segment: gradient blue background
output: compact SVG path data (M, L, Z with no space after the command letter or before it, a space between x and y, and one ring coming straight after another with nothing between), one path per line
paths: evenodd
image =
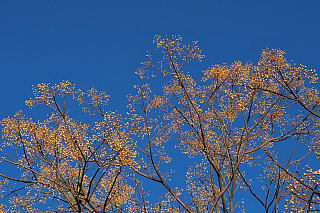
M127 103L126 95L135 92L131 86L145 82L134 73L145 59L146 50L155 53L155 46L152 42L154 35L182 35L185 43L189 43L193 40L199 40L199 45L206 57L202 63L193 63L187 71L196 78L201 78L201 71L214 64L227 62L231 63L236 60L257 62L260 57L261 50L267 47L286 50L288 60L293 60L298 64L303 64L316 70L320 70L320 0L308 1L204 1L179 0L163 1L112 1L108 0L92 1L28 1L2 0L0 6L0 119L12 115L20 109L27 115L33 116L35 112L24 106L24 101L32 96L31 86L40 83L58 83L62 80L73 81L80 88L86 90L94 86L99 90L103 90L111 95L109 108L113 110L117 109L121 112L125 112ZM252 212L254 204L246 201L247 212ZM160 78L152 82L163 82ZM39 119L46 116L38 114Z

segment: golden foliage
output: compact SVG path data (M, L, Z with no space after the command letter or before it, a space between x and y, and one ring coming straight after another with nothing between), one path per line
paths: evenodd
M154 43L163 53L163 58L154 65L151 54L147 54L148 59L137 72L141 77L155 76L155 72L171 76L171 80L163 86L162 94L153 95L150 83L134 86L138 93L128 95L129 103L128 107L129 111L125 116L104 110L110 96L93 88L84 93L72 83L64 80L59 85L39 84L33 88L35 97L25 102L30 108L43 103L52 109L52 113L46 120L35 122L23 115L21 111L10 117L2 120L3 132L1 165L19 169L21 177L12 177L0 171L1 178L0 189L3 197L10 197L10 208L15 211L37 212L45 205L49 211L97 212L245 212L243 200L238 196L243 191L249 192L265 212L277 212L282 209L286 212L310 212L320 208L319 171L311 161L319 159L319 124L319 91L311 86L317 83L318 78L314 70L309 70L303 65L297 65L286 60L284 51L264 49L257 65L237 61L232 64L215 65L203 71L202 82L196 82L191 75L184 72L185 66L191 60L196 59L200 61L204 58L196 42L189 45L184 45L180 36L167 37L155 36ZM70 96L83 106L84 111L101 118L93 124L82 123L70 117L66 104ZM168 192L155 203L150 203L147 192L142 183L146 178L162 186ZM188 166L185 176L185 184L181 184L177 187L169 181L176 176L172 175L174 168L181 169L174 163L181 158L185 159L184 164ZM0 211L5 212L5 205L0 205ZM21 188L14 187L13 182Z

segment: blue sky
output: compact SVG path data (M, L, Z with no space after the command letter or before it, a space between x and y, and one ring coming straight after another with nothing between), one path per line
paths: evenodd
M134 93L132 85L144 83L135 73L141 62L145 60L146 51L155 52L155 47L152 41L155 34L162 35L181 35L186 43L197 40L206 57L201 63L192 64L188 72L196 78L201 78L201 71L212 65L226 62L231 63L236 60L257 62L260 57L261 50L265 48L279 48L287 52L287 59L306 65L310 68L320 70L320 1L315 0L311 1L213 1L205 0L193 1L189 0L153 1L112 1L108 0L92 1L20 1L0 1L0 118L11 116L21 108L26 115L33 115L31 110L24 106L24 101L32 96L31 86L40 83L58 83L62 80L73 81L80 88L87 90L93 86L99 90L103 90L111 95L110 108L124 112L127 104L126 97L129 93Z
M163 1L39 1L12 1L0 1L0 68L1 72L0 85L0 118L10 115L24 107L24 100L32 96L31 85L43 82L59 83L62 79L72 81L85 90L94 85L99 90L104 90L111 95L111 107L120 108L126 106L126 95L132 91L132 86L139 83L139 77L134 74L141 61L145 60L146 51L154 52L155 47L152 43L154 35L175 35L179 34L184 38L184 42L189 43L193 40L199 40L199 45L206 57L196 68L197 74L213 64L227 62L231 63L236 60L257 62L262 48L279 48L287 51L287 58L306 65L310 68L319 68L320 44L319 40L320 28L319 1Z

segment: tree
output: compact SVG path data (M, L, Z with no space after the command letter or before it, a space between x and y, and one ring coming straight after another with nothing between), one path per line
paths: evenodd
M195 41L190 45L183 45L181 37L164 38L155 35L156 48L163 50L163 58L158 63L154 63L150 54L137 73L142 78L153 76L158 72L172 79L163 86L163 94L153 95L149 84L135 86L137 94L128 96L130 103L128 113L124 115L104 110L109 98L105 92L99 92L93 88L86 92L76 89L74 84L64 80L59 85L39 84L34 87L35 97L25 102L31 108L39 104L44 104L51 108L52 114L42 122L36 122L25 117L20 110L14 117L2 119L3 137L1 151L2 168L18 169L14 174L0 170L2 197L9 198L12 211L35 212L39 211L60 212L245 212L242 195L251 195L250 202L257 202L265 212L303 212L320 211L320 171L318 167L320 134L319 130L320 120L318 90L312 86L318 79L314 70L308 70L305 66L287 62L282 50L263 50L258 64L235 62L230 65L215 65L204 71L202 81L197 83L191 76L183 71L190 60L195 59L201 60L204 56ZM70 96L83 106L85 112L98 115L99 120L91 125L72 119L66 104ZM175 187L176 182L169 179L174 175L172 170L179 166L174 163L176 158L182 158L187 156L192 160L184 162L190 167L186 172L182 187ZM159 197L157 203L151 203L143 183L148 179L168 191L164 197ZM1 205L3 213L10 206ZM177 147L170 151L172 145ZM19 173L20 177L14 176Z

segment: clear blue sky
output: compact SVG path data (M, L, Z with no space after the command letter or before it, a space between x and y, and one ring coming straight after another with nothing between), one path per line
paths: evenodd
M196 65L194 70L187 70L193 75L200 75L202 70L214 64L226 62L231 63L236 60L258 62L261 50L267 47L272 48L279 48L287 52L287 59L306 65L310 68L320 70L320 1L316 0L304 1L233 1L185 0L141 1L113 1L109 0L85 1L24 1L9 0L0 2L0 118L11 116L21 108L26 115L32 115L31 111L24 105L24 101L32 96L31 85L44 82L58 83L62 80L74 81L80 89L86 90L93 86L99 90L103 90L111 95L110 108L124 111L127 104L126 95L134 92L132 85L142 83L138 76L134 73L145 58L146 51L154 52L155 47L152 43L154 35L181 35L186 43L195 40L199 40L199 45L206 57L203 62Z

